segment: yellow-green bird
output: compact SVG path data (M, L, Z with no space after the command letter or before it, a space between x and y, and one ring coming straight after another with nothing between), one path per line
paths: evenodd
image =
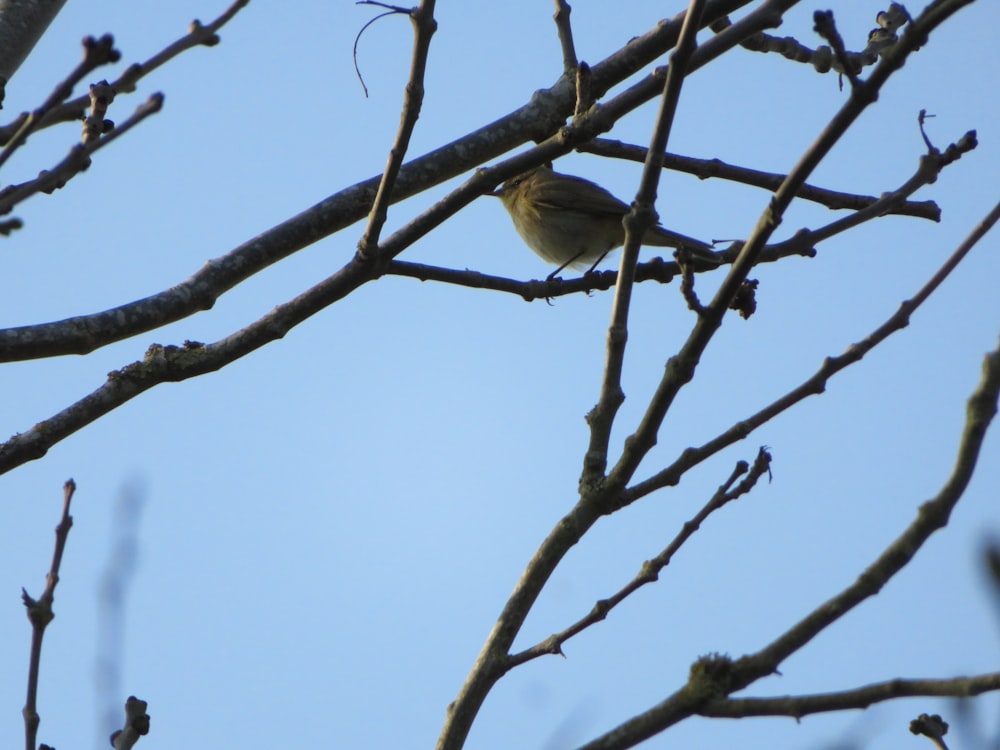
M517 231L529 247L544 260L559 267L548 278L553 277L566 267L589 268L588 273L612 250L624 244L625 232L622 221L630 207L603 188L592 182L575 176L559 173L546 166L541 166L509 180L491 195L499 197L510 215ZM702 265L718 266L719 261L711 246L698 240L655 225L648 229L643 240L645 245L686 249Z

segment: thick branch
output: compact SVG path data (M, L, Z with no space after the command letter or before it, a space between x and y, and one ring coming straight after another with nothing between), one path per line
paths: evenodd
M37 43L64 4L66 0L1 0L0 5L0 78L4 84L9 81Z
M211 307L221 295L268 266L359 220L370 210L379 179L372 178L341 191L209 263L189 279L163 292L106 311L45 324L0 330L0 362L69 354L84 354L111 343L160 327ZM575 107L575 82L561 78L550 90L536 93L529 104L463 138L403 165L390 201L397 202L459 174L536 137L545 137L558 129ZM674 44L681 24L677 19L662 24L592 68L594 92L601 92L630 75ZM444 207L422 215L404 232L394 234L395 242L383 242L383 257L393 258L401 249L502 180L531 165L527 159L511 162L511 173L497 173L495 182L473 178L474 189L466 189ZM703 63L738 44L740 38L766 25L768 18L755 11L727 32L708 41ZM608 128L617 119L655 94L659 78L655 87L632 93L594 127ZM746 5L750 0L709 0L706 21ZM577 140L554 146L535 163L564 152L595 134L581 133Z

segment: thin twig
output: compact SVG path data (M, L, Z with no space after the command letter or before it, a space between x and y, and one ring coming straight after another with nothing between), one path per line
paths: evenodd
M698 715L715 718L740 718L770 716L785 716L797 719L812 714L853 709L864 709L875 704L894 699L908 697L941 697L964 698L1000 690L1000 671L976 676L945 679L895 679L848 690L812 695L791 695L760 698L756 697L724 698L711 702L698 711Z
M25 724L25 750L35 750L40 717L37 711L37 696L42 642L45 630L54 617L53 608L54 592L59 580L59 571L64 550L73 521L69 513L70 503L76 488L75 482L70 478L64 483L63 506L61 519L55 530L56 537L52 559L43 594L36 601L22 587L22 600L27 609L28 618L32 625L32 639L30 651L26 702L22 712Z
M774 193L786 178L786 174L760 171L727 163L717 159L702 159L669 153L664 153L664 168L693 175L700 179L717 178L758 187ZM806 183L796 193L797 198L819 203L831 209L844 209L859 210L879 201L879 197L848 193L813 186ZM644 163L647 148L610 139L597 138L578 147L577 151ZM940 221L940 209L934 201L904 202L885 213L908 216Z
M587 418L590 429L590 441L585 455L581 487L597 485L604 476L611 433L615 416L624 399L621 383L627 337L629 310L641 240L648 227L656 223L655 203L657 183L662 172L662 160L691 58L697 46L696 38L704 8L704 0L691 0L687 9L677 45L671 57L662 95L660 110L653 130L639 189L631 210L624 218L625 241L621 256L618 282L612 304L611 318L608 329L606 358L598 402Z
M576 75L578 67L578 60L575 47L570 19L572 8L566 0L554 0L556 10L553 16L562 52L564 73L567 77ZM579 96L578 98L578 111L579 107Z
M369 0L359 0L356 4L368 4L392 8L383 13L377 15L364 24L354 39L352 57L356 74L362 87L365 98L368 98L369 93L358 64L358 47L361 37L367 29L379 20L385 17L392 15L400 14L409 15L409 10L404 8L393 6L386 6L381 3L373 2Z
M613 595L597 602L588 614L564 630L529 648L510 656L510 666L513 667L546 654L562 654L562 644L592 625L605 619L610 611L632 594L647 584L657 581L660 573L670 562L686 541L697 531L710 515L730 502L751 491L761 476L768 473L771 457L767 449L761 448L752 467L745 461L739 461L729 477L700 511L682 526L681 530L668 546L652 559L643 563L640 571L632 580ZM734 488L733 484L744 474L748 475Z
M18 148L25 143L29 135L40 127L47 115L72 94L74 87L87 75L98 67L115 62L120 58L120 52L113 47L113 38L109 35L105 35L98 39L86 36L83 41L84 58L73 70L54 90L41 105L23 119L0 152L0 167L2 167Z
M197 46L213 46L219 43L218 30L234 17L251 0L236 0L211 23L204 25L195 19L189 26L188 33L178 39L142 63L133 63L115 80L109 84L119 95L135 91L137 82L158 68L187 50ZM49 110L39 123L40 128L48 127L56 124L80 119L89 101L89 95L82 95ZM25 112L13 122L0 128L0 143L5 143L30 115Z
M855 581L757 653L733 660L717 655L702 658L693 665L688 683L659 703L584 745L581 750L621 750L632 747L692 715L698 714L720 699L745 688L757 680L775 673L783 661L803 647L813 638L862 602L875 595L901 570L906 567L932 534L947 524L950 514L967 487L980 454L987 429L997 410L997 403L1000 398L1000 345L984 359L982 379L968 402L967 416L953 472L936 496L922 505L910 525Z
M672 465L628 489L622 495L620 503L624 506L658 489L676 484L684 472L729 445L748 436L751 432L805 398L824 392L829 379L842 370L859 361L889 336L907 326L912 315L940 285L979 241L1000 219L1000 203L998 203L912 298L903 302L897 311L863 340L848 347L843 355L826 358L816 373L790 391L755 414L736 423L729 429L698 448L689 449Z
M409 79L406 85L400 124L370 211L366 228L358 245L357 259L363 263L374 263L379 260L377 252L381 232L387 218L388 208L395 184L423 103L425 74L431 38L436 30L437 24L433 17L436 0L421 0L420 5L408 13L414 29L414 40ZM389 258L383 258L383 265Z
M904 7L896 3L892 3L888 11L879 13L877 19L879 27L869 33L866 47L858 53L848 52L844 55L846 62L842 64L830 47L824 46L813 49L790 37L777 37L763 33L759 33L746 38L741 45L747 50L765 53L777 53L792 61L812 65L816 72L823 74L831 72L843 73L846 69L861 70L876 63L881 55L897 42L897 31L910 20ZM720 31L726 28L727 23L721 22L713 29Z
M776 243L768 247L761 255L761 260L772 253L783 254L791 248L810 247L870 220L891 214L893 207L904 204L907 198L921 188L936 181L942 170L978 146L976 131L968 131L955 143L949 145L942 153L928 143L929 152L921 157L916 171L905 183L895 190L884 194L873 203L849 215L813 230L802 230L784 243Z
M90 167L90 156L126 133L145 119L161 110L163 102L163 94L155 93L140 105L133 114L119 126L101 138L74 145L67 156L50 170L42 171L37 178L17 185L12 185L0 191L0 214L8 213L19 203L38 192L51 193L65 186L70 179Z

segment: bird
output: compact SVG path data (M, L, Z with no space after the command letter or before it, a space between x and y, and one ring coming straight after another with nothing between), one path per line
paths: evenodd
M548 276L550 280L565 268L588 268L590 274L610 251L624 245L625 231L622 220L631 207L595 183L573 175L563 174L543 165L507 181L498 189L488 194L500 199L513 221L516 230L531 250L547 262L559 266ZM668 230L658 224L648 228L643 239L645 245L684 249L704 267L714 268L721 262L710 245L693 238Z

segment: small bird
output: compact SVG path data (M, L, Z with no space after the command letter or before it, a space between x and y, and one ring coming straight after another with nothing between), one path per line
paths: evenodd
M631 207L594 182L574 176L556 172L547 166L541 166L507 181L490 195L499 197L512 218L516 230L531 249L547 262L558 266L548 278L552 278L566 267L589 268L589 274L610 251L625 244L625 231L622 220ZM717 267L720 262L710 245L655 225L648 229L643 240L644 245L679 248L689 251L702 267Z

